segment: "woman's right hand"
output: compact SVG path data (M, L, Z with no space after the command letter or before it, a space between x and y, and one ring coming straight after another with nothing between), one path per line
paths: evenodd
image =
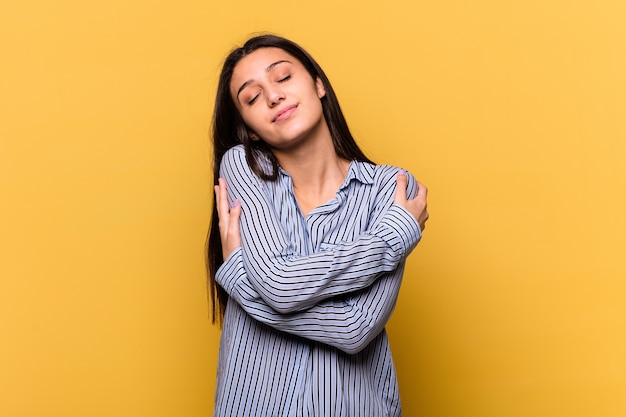
M397 177L396 189L394 199L394 203L399 205L406 209L410 214L414 216L418 223L422 232L425 230L425 224L429 217L427 209L427 188L421 183L417 182L418 190L416 197L409 201L406 194L407 188L407 176L405 170L400 170Z
M235 201L233 207L229 207L227 195L227 186L226 182L223 178L219 178L218 185L214 186L217 210L219 219L219 228L222 246L223 258L225 260L237 248L241 246L241 237L239 225L239 219L241 212L241 203L237 200Z

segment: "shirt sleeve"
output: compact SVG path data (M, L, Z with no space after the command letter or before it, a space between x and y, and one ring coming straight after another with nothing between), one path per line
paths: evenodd
M357 353L367 346L384 328L394 309L400 288L404 265L404 261L391 273L384 274L369 287L343 297L338 297L324 300L306 310L288 314L278 313L265 302L246 278L246 270L243 262L242 249L238 248L229 257L219 270L218 275L233 282L229 292L231 302L236 302L253 318L278 330L332 346L349 354Z
M269 307L279 313L287 314L309 309L323 300L363 289L371 285L381 273L394 271L422 237L417 222L407 211L396 205L392 206L374 229L351 242L338 245L332 249L307 256L297 256L286 238L273 208L266 197L261 181L250 169L241 148L233 148L225 154L221 166L220 175L227 180L229 200L239 199L242 203L241 226L242 245L241 250L243 274L220 274L216 281L230 294L242 280L248 281L250 286Z

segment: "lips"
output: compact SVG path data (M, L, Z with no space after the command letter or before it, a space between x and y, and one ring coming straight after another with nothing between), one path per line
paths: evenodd
M280 110L274 117L271 122L279 122L286 119L290 117L296 109L298 105L289 105Z

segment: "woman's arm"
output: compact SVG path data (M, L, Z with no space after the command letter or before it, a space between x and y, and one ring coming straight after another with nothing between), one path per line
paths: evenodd
M273 208L267 198L261 180L252 173L248 166L242 148L233 148L226 153L222 161L221 174L229 186L228 198L232 201L241 201L243 205L241 212L241 231L243 263L250 285L258 291L259 295L271 308L280 313L292 313L310 308L322 300L368 287L381 273L393 271L418 242L421 234L415 219L404 209L396 205L392 206L374 229L351 242L338 245L332 250L319 252L309 256L296 256L285 236ZM230 288L227 282L220 282L227 292Z
M395 306L400 287L404 265L403 261L393 272L384 274L368 288L345 296L323 300L307 310L289 314L279 314L267 304L247 279L241 248L237 248L228 258L218 272L217 281L226 282L231 302L235 302L254 319L282 331L332 346L349 354L357 353L368 345L384 328Z

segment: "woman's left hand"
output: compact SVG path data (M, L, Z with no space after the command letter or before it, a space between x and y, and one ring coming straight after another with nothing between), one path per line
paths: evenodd
M422 232L424 231L429 215L427 208L427 188L419 182L417 182L418 192L415 198L411 200L407 200L407 173L402 169L397 176L397 182L394 203L403 207L413 215L419 224Z
M218 185L214 186L219 222L219 229L221 238L223 257L224 260L237 248L241 246L241 236L239 226L239 219L241 212L241 203L237 200L235 201L233 207L229 207L227 195L227 186L226 182L223 178L219 178Z

